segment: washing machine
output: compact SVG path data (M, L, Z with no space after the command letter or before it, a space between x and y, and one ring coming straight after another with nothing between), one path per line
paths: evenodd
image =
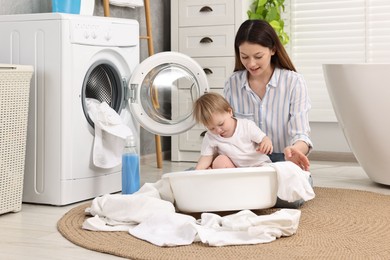
M85 16L55 13L8 15L0 16L0 63L33 65L35 70L31 84L24 181L23 190L23 202L56 205L65 205L96 197L105 194L121 191L121 165L108 169L96 167L93 162L94 124L89 116L86 104L87 99L92 98L109 104L122 118L136 136L138 151L140 146L140 126L153 133L165 136L181 133L191 128L195 124L192 115L192 102L209 89L207 79L203 70L194 60L180 53L166 52L156 54L139 63L139 24L136 20L116 18ZM178 99L179 92L184 94L185 98ZM185 104L186 109L177 109Z

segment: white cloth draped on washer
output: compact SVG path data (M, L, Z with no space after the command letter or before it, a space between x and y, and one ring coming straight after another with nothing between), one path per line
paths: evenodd
M120 165L125 141L127 137L133 134L131 128L124 124L122 119L117 112L113 109L105 102L101 102L95 99L86 99L87 110L90 117L94 124L95 134L93 150L93 162L95 166L102 168L112 168Z

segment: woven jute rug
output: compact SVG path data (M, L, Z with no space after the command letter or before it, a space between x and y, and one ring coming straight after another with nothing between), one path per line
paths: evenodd
M75 244L88 249L131 259L171 259L175 260L200 259L210 260L217 259L317 259L390 259L390 196L363 191L327 188L315 188L316 198L304 204L301 209L302 213L298 230L295 235L278 239L273 242L265 244L238 246L211 247L198 242L188 246L170 247L159 247L133 237L126 232L97 232L84 230L80 227L86 218L84 210L90 204L83 204L72 209L61 218L58 223L58 230L66 238ZM255 212L259 214L268 214L278 209L272 209Z

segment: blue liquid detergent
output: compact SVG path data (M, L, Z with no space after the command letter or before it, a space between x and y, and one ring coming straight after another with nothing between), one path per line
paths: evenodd
M80 14L80 12L81 0L52 0L52 12L68 13L73 14Z
M122 194L132 194L140 189L140 179L139 162L139 158L138 154L130 153L126 153L122 155Z

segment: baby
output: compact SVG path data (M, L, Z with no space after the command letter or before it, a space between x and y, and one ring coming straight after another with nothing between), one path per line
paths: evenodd
M244 167L253 167L260 166L272 162L267 155L273 152L273 148L272 143L269 137L251 120L236 118L233 115L233 109L222 95L211 92L203 95L194 103L194 117L197 123L203 124L208 130L205 135L202 144L201 155L195 168L196 170L209 169Z

